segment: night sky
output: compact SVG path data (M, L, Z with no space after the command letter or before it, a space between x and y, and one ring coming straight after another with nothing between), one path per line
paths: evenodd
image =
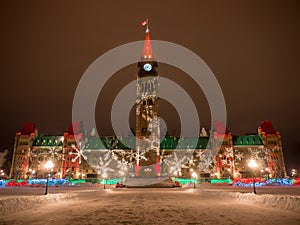
M21 130L24 122L34 121L41 134L62 134L71 124L72 102L76 87L83 73L96 58L110 49L126 43L144 39L144 29L140 24L145 18L149 18L152 39L177 43L193 51L205 61L215 75L223 91L227 108L228 126L233 135L243 135L248 132L256 132L261 120L271 120L276 130L281 132L287 172L294 168L300 170L300 107L299 86L300 68L299 64L300 54L300 1L294 1L142 1L62 1L12 1L2 2L0 7L1 79L1 110L0 151L6 149L12 150L15 133ZM131 65L116 73L105 86L99 96L96 111L97 130L100 135L113 135L110 120L110 112L113 100L123 86L136 78L137 70L136 65ZM169 78L181 85L190 95L196 104L202 125L210 129L210 113L207 102L200 88L183 72L173 67L160 63L159 68L160 76ZM161 100L161 115L167 123L169 132L179 129L178 116L175 110L168 102Z

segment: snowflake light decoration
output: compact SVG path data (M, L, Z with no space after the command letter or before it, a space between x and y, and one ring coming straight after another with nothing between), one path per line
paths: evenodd
M171 174L178 173L176 172L180 173L182 168L187 168L186 164L188 163L188 160L186 155L185 155L182 157L178 157L176 152L174 152L172 156L167 158L165 162L169 167L169 171Z
M235 159L240 161L244 158L244 154L240 152L239 152L235 154Z
M46 147L48 148L44 148L40 149L40 150L39 154L32 153L32 158L36 157L41 156L45 159L45 158L49 157L54 161L58 160L62 160L63 159L63 155L62 150L61 148L53 147Z
M248 148L249 151L251 155L251 158L258 160L265 160L267 159L268 151L266 150L260 149L256 149Z
M94 166L97 171L101 174L106 176L109 173L107 172L112 172L116 171L114 169L110 167L110 165L112 161L111 157L109 160L104 160L100 155L99 160L99 161L98 165Z
M78 147L74 145L71 146L74 151L75 149L75 152L71 151L70 150L69 155L76 155L74 156L76 157L72 158L72 162L74 162L78 159L80 165L82 163L81 158L84 158L82 159L87 160L87 155L86 157L85 152L90 152L90 150L84 149L84 145L80 142Z
M205 171L209 169L213 162L213 160L209 158L205 158L200 162L199 167L200 171Z
M234 149L225 147L225 149L224 154L225 154L227 158L232 157L233 159L233 150Z
M145 156L146 151L140 152L142 151L136 151L133 153L133 157L137 162L137 160L141 161L139 160L143 160L147 161L148 160Z
M119 174L123 176L128 170L128 163L123 157L122 159L118 161L118 163L117 167L119 170Z
M191 167L196 165L197 160L193 155L189 158L188 159L188 167Z
M208 170L212 166L214 158L210 150L204 150L202 153L200 160L199 167L200 171L204 171Z
M196 153L196 157L200 158L198 159L201 160L202 156L203 158L204 152L203 150L198 150Z

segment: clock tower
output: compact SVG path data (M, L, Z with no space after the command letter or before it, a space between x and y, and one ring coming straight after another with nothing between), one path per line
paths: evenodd
M153 168L147 168L147 171L152 171L152 175L160 175L160 168L159 164L160 160L160 135L159 112L158 82L158 76L157 69L158 65L153 56L150 35L150 31L148 25L148 19L141 25L147 25L145 35L144 46L140 62L138 64L139 71L137 77L137 88L136 111L136 149L137 153L143 155L143 159L138 157L136 167L137 165L138 174L142 166L150 166Z

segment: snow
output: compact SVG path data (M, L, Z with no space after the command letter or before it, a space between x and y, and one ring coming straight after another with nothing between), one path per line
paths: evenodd
M102 186L90 187L63 187L49 190L50 194L46 196L42 195L43 189L19 187L14 189L8 195L8 189L0 188L0 211L5 213L0 214L0 224L81 224L192 224L273 224L271 225L281 224L298 225L300 221L300 214L299 195L288 195L276 194L275 188L272 195L268 194L255 195L251 193L241 193L237 190L252 190L250 189L238 189L233 187L227 188L220 187L216 188L208 188L204 186L198 185L197 189L167 188L127 188L115 189L110 186L104 190ZM284 189L287 192L292 189ZM256 190L260 192L263 188ZM280 193L285 192L280 189Z
M214 191L206 190L206 192L210 192L216 195L217 196L239 200L246 203L250 203L255 204L266 207L271 207L298 212L300 213L300 198L299 196L279 195L271 195L265 194L261 195L257 195L253 193L249 193L229 192L218 192Z
M31 209L59 201L61 201L71 199L75 199L79 195L75 193L65 193L63 194L55 194L40 196L27 196L9 197L1 199L0 200L0 204L1 212L4 213L13 212Z

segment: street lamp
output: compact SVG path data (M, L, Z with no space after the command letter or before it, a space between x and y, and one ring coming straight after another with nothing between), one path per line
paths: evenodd
M228 173L228 178L230 181L231 176L230 172L231 174L231 169L229 168L227 169Z
M106 179L105 179L107 176L107 174L105 173L103 174L102 175L104 181L103 184L104 184L103 187L103 189L105 189L105 185Z
M5 176L4 170L0 170L0 179L4 179L4 174Z
M269 176L270 172L269 168L265 168L265 170L267 174L267 179L269 180L270 177Z
M194 173L193 171L192 176L194 179L194 190L195 188L195 181L196 183L195 179L197 179L197 175L195 171Z
M294 169L292 169L292 177L294 177L295 178L297 173L298 172Z
M47 195L48 191L49 177L50 174L49 173L50 170L53 169L54 165L52 161L50 160L48 160L45 165L45 167L47 170L47 177L46 186L45 195Z
M253 177L252 175L253 179L253 193L256 194L255 184L254 173L255 168L257 168L257 166L258 166L256 161L252 159L251 159L248 164L249 167L253 169Z
M28 171L28 179L32 179L33 178L36 171L31 169L31 167Z

